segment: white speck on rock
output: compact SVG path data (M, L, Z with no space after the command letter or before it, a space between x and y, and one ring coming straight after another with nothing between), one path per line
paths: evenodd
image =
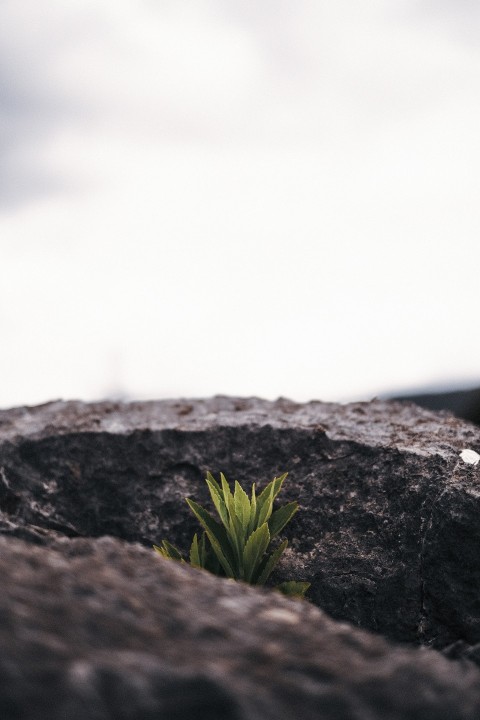
M477 465L480 460L480 455L476 452L470 449L464 449L460 454L460 456L465 463L473 465Z

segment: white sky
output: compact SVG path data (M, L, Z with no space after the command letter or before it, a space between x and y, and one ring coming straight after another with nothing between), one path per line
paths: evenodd
M480 73L480 5L469 0L376 0L365 3L342 0L232 0L49 0L2 0L0 12L0 406L37 403L58 397L92 399L113 395L143 398L231 394L344 401L429 384L479 383Z

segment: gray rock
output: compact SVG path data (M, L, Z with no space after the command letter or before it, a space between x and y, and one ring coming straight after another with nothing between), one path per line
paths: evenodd
M478 718L480 714L480 674L471 661L450 662L433 651L399 648L350 626L345 621L404 643L444 648L447 657L477 659L480 640L480 523L480 466L466 464L459 456L464 448L480 451L480 430L443 413L432 413L414 406L378 401L345 405L218 397L208 400L176 400L146 403L59 403L0 411L0 562L4 591L0 603L0 717L8 718L190 718L386 718ZM285 530L290 545L273 582L288 579L310 580L309 603L289 601L273 591L251 588L163 560L149 548L165 537L185 550L198 527L183 499L187 495L209 505L204 478L207 470L246 483L265 483L286 470L290 473L282 493L283 501L298 499L302 508Z
M274 591L263 590L227 580L163 559L139 545L107 538L65 541L61 550L37 547L20 540L0 538L0 573L3 581L0 597L0 715L1 719L56 720L157 720L376 720L477 720L480 710L480 672L475 668L453 664L431 649L422 651L395 647L376 636L332 620L308 602L290 600Z
M480 425L480 388L476 387L465 390L454 390L443 392L420 392L391 398L400 401L412 402L425 408L436 411L441 410L448 410L458 417L473 423Z

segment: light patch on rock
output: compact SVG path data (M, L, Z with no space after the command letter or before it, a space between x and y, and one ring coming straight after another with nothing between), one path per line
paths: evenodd
M294 613L286 609L280 608L271 608L264 611L260 614L260 617L267 620L284 623L286 624L295 625L299 623L299 617Z
M480 460L480 455L476 452L470 449L464 449L460 454L460 456L465 463L473 465L477 465Z

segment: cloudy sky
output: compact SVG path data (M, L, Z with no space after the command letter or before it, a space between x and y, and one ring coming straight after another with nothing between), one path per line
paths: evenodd
M1 0L0 11L0 407L64 398L209 396L216 393L344 401L423 386L465 385L479 383L480 145L480 5L472 0L375 0L368 3L316 0L81 0Z

